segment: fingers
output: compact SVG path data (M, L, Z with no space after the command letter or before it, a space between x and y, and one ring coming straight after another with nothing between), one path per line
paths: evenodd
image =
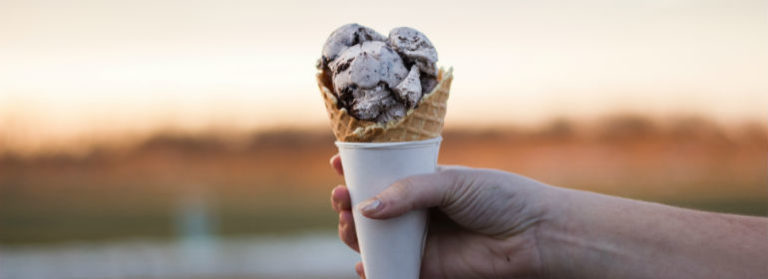
M332 167L339 175L343 175L343 170L340 156L338 155L340 154L336 154L332 156L330 160L330 164Z
M351 210L347 210L339 213L339 226L338 231L340 239L351 248L359 253L359 248L358 241L356 235L355 226Z
M454 171L441 169L437 172L432 174L413 176L396 182L375 197L359 204L358 207L364 215L370 218L381 219L396 217L412 210L440 206L450 201L452 198L451 194L456 183L457 176Z
M356 272L360 278L365 279L364 269L363 266L362 262L357 262L355 266L355 270Z
M340 212L346 210L351 210L351 200L349 192L346 187L342 185L339 185L332 190L331 199L331 203L333 208L336 212Z
M351 210L351 203L348 189L344 185L339 185L333 189L331 196L331 202L335 211L339 213L339 224L338 231L340 239L348 245L352 249L359 252L359 248L356 235L353 216Z

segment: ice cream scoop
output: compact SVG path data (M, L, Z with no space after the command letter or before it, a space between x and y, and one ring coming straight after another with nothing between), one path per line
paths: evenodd
M437 73L436 63L438 59L437 52L429 39L422 33L410 27L399 27L390 31L387 42L393 49L403 56L406 61L410 64L415 64L423 72L434 77Z
M382 82L390 88L396 87L408 74L408 70L405 66L401 57L397 54L383 42L373 41L369 41L348 48L337 57L329 66L333 74L334 91L341 93L339 99L344 99L343 95L345 90L357 88L371 88Z
M420 78L419 68L415 66L412 66L411 69L405 79L398 85L393 89L398 99L403 102L409 107L415 107L419 100L422 95L422 88Z
M359 119L381 122L386 122L398 116L402 116L406 113L403 105L395 106L399 103L392 94L391 90L399 85L406 77L408 73L400 56L396 53L383 42L377 41L367 41L346 49L328 66L332 72L333 85L342 106L347 107L351 114ZM399 110L398 112L385 113L390 109Z
M329 62L333 60L343 51L349 47L359 44L366 41L386 41L386 38L374 30L364 26L354 23L350 23L337 28L329 37L324 45L320 62L321 66L325 66Z
M352 23L341 26L331 34L324 45L318 67L331 80L334 95L338 100L339 109L344 108L356 119L384 123L399 119L406 115L408 110L415 108L423 95L429 93L437 83L437 53L433 45L424 34L412 28L404 27L393 29L388 38L367 27Z

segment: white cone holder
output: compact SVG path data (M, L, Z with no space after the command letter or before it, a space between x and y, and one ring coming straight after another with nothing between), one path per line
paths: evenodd
M361 202L375 196L398 180L410 176L431 173L436 170L438 153L442 137L422 141L373 143L336 142L342 161L345 179L351 196L353 212L359 246L367 279L418 279L426 234L427 210L413 211L396 218L384 220L375 220L362 216L355 206Z

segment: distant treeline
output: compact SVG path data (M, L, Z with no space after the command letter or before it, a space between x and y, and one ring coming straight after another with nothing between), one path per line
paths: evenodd
M724 126L704 117L684 117L659 120L637 115L615 115L587 123L561 118L537 127L500 126L476 128L448 128L443 135L444 139L454 141L465 141L499 139L507 139L511 141L539 141L543 140L600 142L605 144L649 140L659 140L758 144L768 146L768 129L764 124L757 122L747 122L732 126ZM194 154L207 154L237 152L245 152L253 150L292 148L299 149L331 145L334 139L329 129L294 129L276 129L254 132L249 135L231 136L223 136L212 132L200 133L159 132L136 142L127 148L115 148L105 144L89 147L85 155L71 155L64 150L58 153L46 153L33 156L18 156L11 150L0 151L0 163L21 160L68 160L77 157L83 159L122 154L152 152L163 150L169 150Z

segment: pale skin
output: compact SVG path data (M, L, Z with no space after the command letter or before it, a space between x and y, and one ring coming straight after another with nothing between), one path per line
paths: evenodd
M376 197L356 205L366 217L378 219L394 218L414 209L430 208L431 220L422 265L421 278L768 278L768 218L744 216L697 211L552 186L514 174L495 170L440 166L437 173L406 178L395 183ZM342 241L359 252L351 210L352 206L347 188L341 185L333 189L331 199L333 207L339 214L339 235ZM342 174L341 160L335 155L330 162L337 173ZM354 266L360 278L365 278L362 263Z

